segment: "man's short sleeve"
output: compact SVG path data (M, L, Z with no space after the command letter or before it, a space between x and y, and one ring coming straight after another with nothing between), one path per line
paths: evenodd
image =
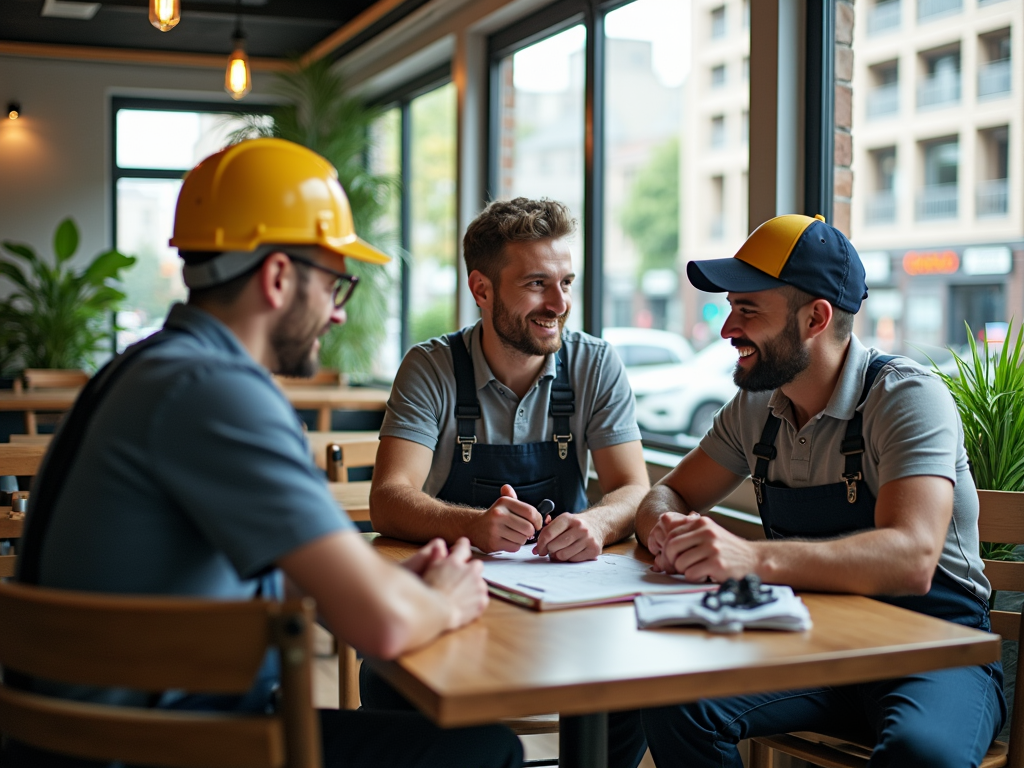
M585 435L588 447L592 451L627 442L641 440L641 435L635 419L635 400L622 362L607 343L602 343L603 349L599 361L599 372L595 378L597 385L593 410L587 423Z
M400 438L418 443L432 450L436 449L440 431L440 425L446 399L446 391L442 373L436 366L430 355L421 347L413 346L403 360L395 377L380 435ZM447 350L439 350L439 354L447 354Z
M269 380L248 369L202 369L182 377L167 393L148 430L149 455L154 457L153 471L159 485L214 546L225 553L241 577L251 577L299 547L332 532L354 528L335 503L322 475L313 463L293 410Z
M865 404L864 431L869 440L868 448L877 465L879 488L892 480L919 475L932 475L946 478L955 483L959 448L961 444L958 414L950 392L938 377L906 367L898 367L887 371L873 388Z

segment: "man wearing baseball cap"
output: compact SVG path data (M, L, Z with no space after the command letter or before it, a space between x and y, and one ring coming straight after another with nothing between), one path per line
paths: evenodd
M726 293L732 309L720 333L737 348L736 396L718 413L706 437L644 498L636 518L637 537L656 555L656 567L694 581L721 581L754 573L764 581L810 590L856 593L972 627L988 629L987 602L991 590L978 555L978 503L963 444L963 432L954 403L942 381L911 361L864 347L852 332L853 319L867 295L864 267L849 240L821 217L783 215L760 225L731 259L689 262L686 275L701 291ZM882 682L745 696L643 711L643 727L658 767L742 766L736 746L741 739L793 731L817 731L874 746L872 766L977 766L1005 719L1000 663L932 672ZM753 542L734 536L700 513L720 501L750 474L767 542Z
M332 498L324 478L312 461L298 419L270 375L312 376L317 368L320 336L345 319L344 306L358 283L345 269L347 258L382 264L389 258L356 236L349 203L331 164L307 148L277 139L257 139L236 144L202 161L184 180L176 208L173 240L183 260L189 302L173 306L163 329L119 356L91 379L52 445L32 496L16 578L24 583L89 592L234 600L281 598L284 573L295 587L316 599L318 612L338 638L371 656L393 658L477 618L488 602L479 564L471 561L468 540L432 541L402 567L386 560L370 548ZM320 714L322 759L324 766L519 766L522 747L512 732L501 726L443 730L416 712L323 710ZM130 707L259 712L274 708L278 663L270 656L246 696L206 696L175 690L152 696L140 691L99 689L27 680L26 687L66 698ZM108 763L82 762L47 751L48 743L8 743L3 768L97 768ZM109 758L122 759L119 744L110 744Z

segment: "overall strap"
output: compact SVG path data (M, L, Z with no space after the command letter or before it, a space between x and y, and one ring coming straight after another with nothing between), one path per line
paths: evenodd
M457 442L461 447L463 463L470 462L472 455L472 445L478 441L475 435L475 421L481 418L481 411L476 392L475 378L472 360L464 342L462 331L457 331L447 336L452 354L456 387L456 397L455 414L457 421Z
M556 375L552 383L549 401L549 413L553 421L553 439L557 443L560 459L565 459L568 452L568 445L573 439L570 426L570 418L575 412L575 397L569 381L568 368L568 354L564 340L556 356Z
M66 480L69 475L94 414L114 384L140 352L160 344L167 338L167 333L158 333L136 344L109 362L86 384L54 438L32 490L31 513L28 517L19 553L17 579L20 583L39 584L42 546Z
M767 419L759 442L754 445L753 452L757 459L752 479L757 500L759 505L763 503L763 495L762 484L766 482L769 462L777 456L777 450L774 444L781 425L781 419L773 414L769 414Z
M862 435L863 419L863 410L855 410L854 416L847 422L847 429L841 445L841 452L845 459L845 470L842 475L847 487L847 500L851 505L857 502L857 481L862 480L862 458L865 448L865 443ZM858 409L866 400L869 392L882 368L896 356L882 355L873 360L867 368L863 388L858 403Z

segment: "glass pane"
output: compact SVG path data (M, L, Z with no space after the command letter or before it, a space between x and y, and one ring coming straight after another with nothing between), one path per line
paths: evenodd
M725 317L723 295L698 293L684 277L687 260L730 257L747 235L747 142L749 35L743 0L715 4L685 0L637 0L606 15L606 88L603 317L606 339L622 354L637 401L637 418L643 432L688 445L708 428L712 414L736 392L731 377L736 352L717 336Z
M396 256L386 267L391 278L391 285L395 287L388 296L388 317L385 323L387 336L375 365L375 375L388 380L392 380L397 370L401 354L401 267L402 259L397 257L400 251L400 193L391 194L388 207L371 234L371 239L388 253ZM369 155L369 170L376 175L386 175L398 179L401 169L401 109L393 108L384 113L371 127L371 147Z
M411 229L409 233L410 253L410 318L409 339L412 344L456 330L457 232L456 211L456 93L454 85L449 83L413 100L410 105L411 134L410 183Z
M117 181L117 249L137 257L137 263L124 274L127 299L118 315L119 326L123 329L118 335L119 349L156 331L161 327L171 304L186 299L186 290L181 278L181 263L176 250L167 244L172 232L175 205L182 181L175 180L132 179L122 178Z
M989 329L1021 316L1022 272L1010 256L1024 233L1024 209L1019 198L1021 162L1003 163L1003 130L1020 131L1022 111L1013 100L1003 42L1019 22L1020 3L962 3L957 0L874 0L858 2L850 73L852 88L852 184L846 228L867 267L869 296L853 327L863 342L889 352L909 356L930 367L929 356L948 374L956 371L946 347L965 352L967 321L976 341Z
M514 53L500 62L500 111L497 116L500 134L499 145L497 198L508 199L519 196L554 199L567 205L582 227L584 179L584 60L586 37L585 27L578 25ZM576 275L573 309L567 324L572 329L582 329L582 235L579 229L569 243Z
M187 170L195 166L201 159L227 146L229 134L243 125L239 118L229 114L121 109L116 114L117 141L116 161L119 168L133 168Z

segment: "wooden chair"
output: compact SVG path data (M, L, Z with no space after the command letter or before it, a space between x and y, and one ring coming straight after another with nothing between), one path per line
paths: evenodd
M24 370L21 379L15 380L15 391L21 391L22 387L28 391L51 389L70 389L83 387L88 381L90 377L87 372L77 369L34 369L30 368ZM56 425L64 415L60 413L52 413L40 414L33 410L24 412L26 434L35 436L38 432L38 425L42 423Z
M44 444L0 444L0 476L33 476L38 473L39 467L48 447ZM16 541L22 537L24 521L23 516L15 513L11 505L0 506L0 541L9 541L13 546L14 552L9 554L0 554L0 579L13 576L16 568ZM27 492L15 492L13 498L27 498Z
M814 733L804 732L752 739L750 768L772 768L772 752L778 751L827 768L863 768L871 757L872 746L851 743ZM980 504L979 529L980 541L1024 544L1024 494L978 490ZM1009 744L997 741L992 744L981 763L981 768L1024 768L1024 699L1018 698L1012 713ZM995 561L985 560L985 573L994 590L1024 591L1024 562ZM1022 616L1018 612L991 610L990 615L992 630L1006 639L1021 642ZM1017 693L1024 691L1024 665L1018 663L1015 684Z
M32 676L71 684L127 688L150 692L178 689L196 693L245 694L251 686L268 647L281 649L281 699L275 715L244 715L235 713L167 711L76 702L25 692L0 684L0 730L5 736L42 749L93 760L182 767L317 768L321 766L319 724L312 706L310 665L311 651L310 631L315 613L312 599L282 603L258 600L232 602L165 598L119 597L48 589L10 583L0 585L0 666Z
M358 432L312 432L306 434L316 464L327 472L328 480L332 482L348 483L349 479L348 474L349 469L374 466L379 440L377 433L372 431Z
M320 369L313 377L306 377L274 376L281 386L341 386L342 382L342 377L340 371L329 369Z

